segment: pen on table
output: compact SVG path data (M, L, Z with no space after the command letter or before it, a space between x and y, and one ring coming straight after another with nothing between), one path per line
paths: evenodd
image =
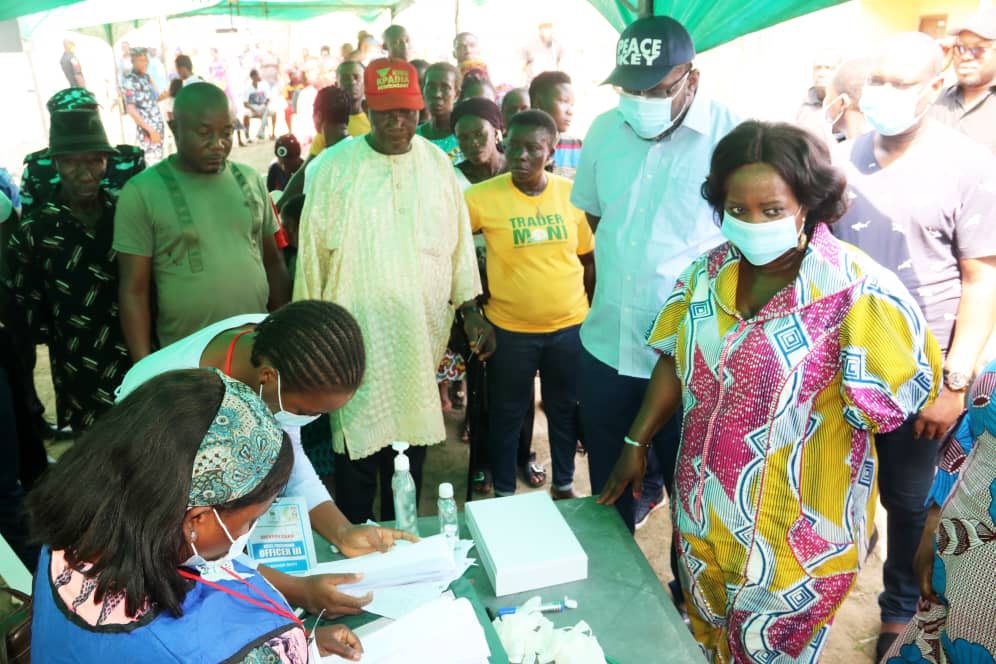
M578 608L578 602L565 596L563 600L547 604L542 604L538 607L538 611L546 613L557 613L562 612L568 609L574 609ZM520 609L516 607L507 607L496 610L499 617L516 613Z

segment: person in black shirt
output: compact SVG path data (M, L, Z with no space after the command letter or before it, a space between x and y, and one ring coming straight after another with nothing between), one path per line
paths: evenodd
M76 434L85 430L115 402L113 392L131 365L121 329L118 311L118 274L116 255L111 246L116 199L101 185L113 147L109 145L97 111L83 108L52 113L49 148L44 155L51 160L60 178L53 197L27 215L8 240L3 267L4 308L0 315L4 323L31 336L36 343L43 340L49 345L59 426L70 425Z
M276 159L270 165L267 176L267 190L271 192L284 190L291 178L302 166L304 162L301 157L301 146L294 134L285 134L276 140L274 151Z
M85 88L86 86L80 63L75 55L75 43L69 39L63 40L64 52L60 60L60 65L70 87L74 87Z

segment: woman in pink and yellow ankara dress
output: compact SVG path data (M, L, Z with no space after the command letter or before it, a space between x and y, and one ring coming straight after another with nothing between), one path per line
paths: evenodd
M918 308L897 278L855 249L836 240L825 226L843 212L844 179L831 167L825 146L797 127L750 122L739 126L717 145L703 193L722 218L722 232L731 241L703 255L683 272L650 331L647 342L662 354L620 460L603 497L642 476L643 441L680 406L683 410L683 433L675 470L672 514L679 554L679 571L694 635L711 662L817 662L835 613L851 589L865 556L876 497L875 434L896 428L933 399L940 378L941 354Z

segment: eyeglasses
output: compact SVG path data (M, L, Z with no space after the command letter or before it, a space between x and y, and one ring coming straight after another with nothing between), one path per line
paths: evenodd
M680 90L688 76L695 70L691 66L678 80L666 89L653 88L641 91L637 90L628 90L618 86L614 86L616 92L638 97L653 98L673 98Z
M981 59L986 53L994 48L993 44L988 45L968 46L961 43L956 43L953 48L957 54L962 57L970 56L970 58L974 60Z

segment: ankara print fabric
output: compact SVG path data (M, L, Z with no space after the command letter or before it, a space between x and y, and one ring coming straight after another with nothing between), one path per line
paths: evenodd
M46 342L49 347L59 426L70 425L76 433L87 430L99 416L114 404L114 391L132 364L122 335L118 305L118 280L117 253L111 248L115 199L103 192L103 215L92 227L82 224L62 202L50 203L25 219L8 239L2 284L14 302L13 312L36 343Z
M142 119L158 133L162 139L164 134L164 120L158 105L159 93L151 79L148 75L131 72L124 79L122 86L122 92L126 105L134 105ZM137 143L144 151L146 163L150 166L162 160L164 156L162 140L157 144L153 143L149 134L141 127L137 127Z
M944 493L937 485L949 486L948 495L934 539L935 551L932 585L941 603L935 604L921 597L918 612L885 658L887 664L919 662L926 664L982 664L996 662L996 628L993 621L993 612L996 607L996 404L993 400L996 389L996 362L992 362L978 377L969 396L969 410L956 432L944 445L941 471L936 479L932 497L940 503L944 501Z
M795 281L776 294L753 318L744 320L735 309L740 253L729 244L721 245L692 263L681 276L649 334L648 345L674 358L682 387L683 413L682 439L675 470L675 490L672 508L680 559L679 569L694 633L707 655L715 662L817 662L834 615L846 597L865 557L876 497L874 433L891 431L934 399L941 372L941 353L918 308L898 279L865 256L834 239L824 225L817 226Z

